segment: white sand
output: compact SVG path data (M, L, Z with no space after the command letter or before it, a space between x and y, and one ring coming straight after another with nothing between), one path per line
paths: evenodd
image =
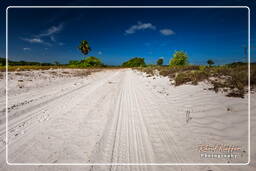
M119 163L228 163L246 163L248 159L248 96L243 99L226 97L222 94L207 90L208 85L202 84L196 86L184 85L176 87L172 86L167 78L159 77L148 77L144 74L127 69L121 70L107 70L94 73L87 77L77 77L57 76L51 80L52 75L45 71L44 76L33 77L41 71L34 71L26 78L31 81L17 82L20 78L12 73L9 85L9 163L104 163L108 162ZM247 166L109 166L7 166L5 162L4 101L5 97L1 95L0 104L2 111L0 117L0 137L0 170L138 170L227 170L255 170L256 150L254 146L256 127L255 112L256 96L252 95L251 111L252 115L252 138L251 161L255 163ZM222 158L218 159L211 159L201 158L198 149L199 144L227 144L240 146L241 150L237 159ZM4 86L0 88L3 95ZM1 87L5 80L1 80ZM23 87L19 88L21 82Z

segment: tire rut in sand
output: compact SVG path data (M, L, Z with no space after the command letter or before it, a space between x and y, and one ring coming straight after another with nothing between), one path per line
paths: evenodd
M143 119L142 114L136 93L137 93L134 89L135 83L133 82L131 77L133 77L132 72L129 70L124 73L125 74L123 78L117 99L115 104L115 108L112 119L107 123L106 130L95 152L96 155L94 156L93 163L149 163L154 162L154 155L151 144L149 138L146 126ZM126 169L139 170L152 170L153 167L143 166L134 166L132 167L126 166ZM119 166L109 166L109 170L118 170ZM99 170L99 167L91 167L91 171L95 168L98 168L94 170Z

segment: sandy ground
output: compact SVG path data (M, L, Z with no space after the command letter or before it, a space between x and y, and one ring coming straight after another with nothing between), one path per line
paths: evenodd
M148 77L144 74L128 69L106 70L94 72L90 75L73 70L41 71L10 73L8 104L9 131L8 160L9 164L18 163L51 163L55 164L68 163L194 163L246 163L248 159L248 96L243 99L226 97L222 94L207 90L209 85L203 83L197 86L185 85L174 87L166 77ZM1 95L0 104L0 170L161 170L203 170L208 171L222 170L226 171L233 170L255 170L256 150L254 146L256 132L255 123L256 95L251 95L251 110L251 164L244 166L15 166L6 164L5 155L5 98L4 94L5 84L2 78L0 90ZM225 144L239 146L240 150L236 152L238 158L202 158L199 146L205 144L213 145L218 144Z

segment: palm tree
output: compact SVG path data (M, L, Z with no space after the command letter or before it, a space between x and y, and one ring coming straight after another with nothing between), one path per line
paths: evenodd
M79 47L78 47L81 52L85 55L87 55L91 50L91 49L88 42L86 40L82 40L80 43Z

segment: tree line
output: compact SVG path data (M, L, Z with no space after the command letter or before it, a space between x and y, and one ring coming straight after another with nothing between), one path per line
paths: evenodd
M68 64L67 65L71 67L105 67L106 65L98 58L93 56L89 56L81 60L70 60ZM180 66L189 65L188 56L184 51L176 51L173 55L169 62L168 66ZM64 65L56 61L52 63L29 62L27 61L14 61L8 60L8 65L13 66L26 66L24 65L33 66L31 65L40 66L53 66ZM133 58L121 64L123 65L120 66L125 67L144 67L148 65L145 62L144 58L136 57ZM79 45L78 48L81 52L85 56L92 50L87 40L82 40ZM162 66L164 63L164 59L162 58L157 59L155 66L156 65ZM0 58L0 65L5 67L6 63L6 59L4 58ZM210 59L206 63L210 66L214 65L214 61Z

